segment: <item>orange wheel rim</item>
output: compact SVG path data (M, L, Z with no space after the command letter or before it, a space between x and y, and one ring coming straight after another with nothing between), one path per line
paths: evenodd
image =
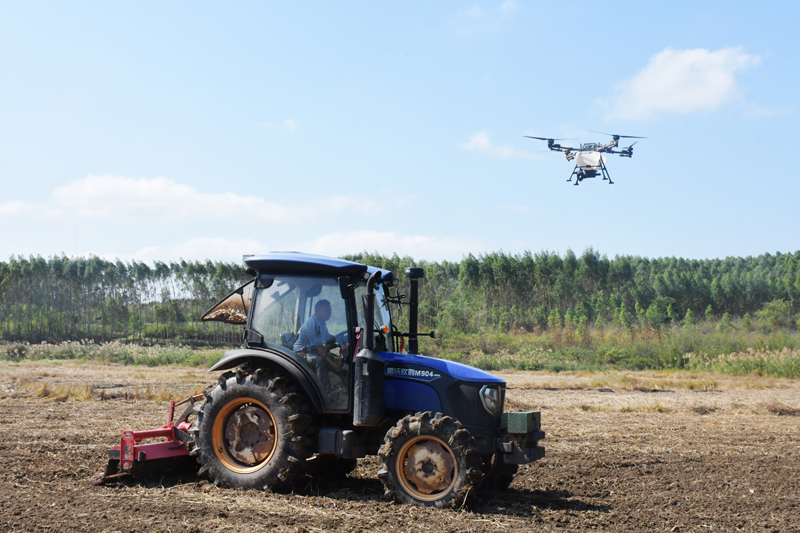
M458 473L456 458L450 447L441 439L431 436L417 436L405 443L398 454L396 462L396 470L400 484L408 494L421 501L437 501L451 492L455 484Z
M277 426L271 412L263 403L251 398L244 397L235 399L224 406L216 417L212 427L212 443L216 456L227 469L240 474L252 473L262 468L271 460L277 446L278 437Z

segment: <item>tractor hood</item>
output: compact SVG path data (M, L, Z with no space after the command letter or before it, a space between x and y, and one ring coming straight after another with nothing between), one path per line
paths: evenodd
M458 381L485 383L506 383L504 380L492 374L461 363L430 357L412 354L388 352L380 352L379 354L385 362L387 375L396 375L400 377L412 377L414 374L408 374L406 369L393 371L392 364L415 365L428 368L435 372L440 372ZM423 381L427 381L424 375L420 375Z

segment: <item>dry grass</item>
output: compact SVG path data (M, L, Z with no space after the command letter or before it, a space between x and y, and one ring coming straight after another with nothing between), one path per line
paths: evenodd
M775 415L782 416L800 416L800 408L793 408L781 403L775 402L764 405L765 410L770 413Z
M87 363L63 362L49 362L0 363L0 398L31 398L52 401L74 400L78 401L118 399L164 401L183 398L201 392L206 385L214 380L216 375L200 369L174 366L156 367L129 367L91 362Z
M496 373L508 382L506 410L538 409L543 410L560 409L590 413L608 413L651 414L684 413L695 416L731 413L794 417L800 415L800 381L746 376L737 377L685 372L617 372L593 373L584 371L563 373L507 371ZM215 380L216 374L190 367L135 367L95 363L55 362L0 363L0 398L28 398L44 401L92 401L117 400L165 402L198 393Z
M61 401L70 400L81 401L98 400L103 401L113 399L163 401L173 400L181 396L181 392L174 387L151 384L141 387L137 385L131 390L108 391L101 387L97 388L89 383L79 383L55 384L45 379L17 381L12 387L0 392L0 398L32 398L51 401ZM191 394L198 394L202 389L195 388Z
M53 386L48 382L44 382L35 387L32 383L28 385L32 390L31 394L33 397L47 400L62 401L70 399L75 400L86 400L95 399L96 395L92 386L87 384L81 385L61 385Z
M510 387L552 390L597 390L604 389L634 391L647 391L688 390L703 391L745 389L756 390L779 389L800 389L800 381L791 379L751 376L732 376L702 372L680 371L613 371L592 373L584 371L555 373L544 372L502 371L495 373L507 381Z

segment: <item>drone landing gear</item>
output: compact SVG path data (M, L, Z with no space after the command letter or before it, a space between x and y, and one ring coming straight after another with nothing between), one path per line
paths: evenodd
M577 164L576 164L568 180L565 181L570 182L571 182L573 177L573 175L576 179L576 180L574 184L575 186L579 185L580 181L582 181L583 177L581 176L581 172L582 172L579 168Z
M603 176L603 180L608 180L610 185L615 183L612 181L605 165L602 156L600 159L600 165Z
M583 168L576 164L567 182L571 182L573 177L577 178L574 184L576 186L585 179L598 177L601 174L603 180L607 180L610 184L614 184L606 167L601 157L599 166Z

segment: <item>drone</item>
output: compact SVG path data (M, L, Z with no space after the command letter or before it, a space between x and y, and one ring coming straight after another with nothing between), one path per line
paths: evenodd
M565 153L567 161L576 160L576 164L567 182L571 182L573 177L576 177L575 186L585 179L601 176L603 180L607 180L609 184L613 184L605 164L606 157L602 154L615 154L623 157L632 158L633 148L637 141L626 147L617 149L619 144L619 140L623 138L634 139L645 139L645 137L611 134L593 131L593 132L611 136L613 140L607 144L597 143L582 143L579 148L561 145L554 141L567 140L529 136L523 137L547 141L547 147L551 150Z

